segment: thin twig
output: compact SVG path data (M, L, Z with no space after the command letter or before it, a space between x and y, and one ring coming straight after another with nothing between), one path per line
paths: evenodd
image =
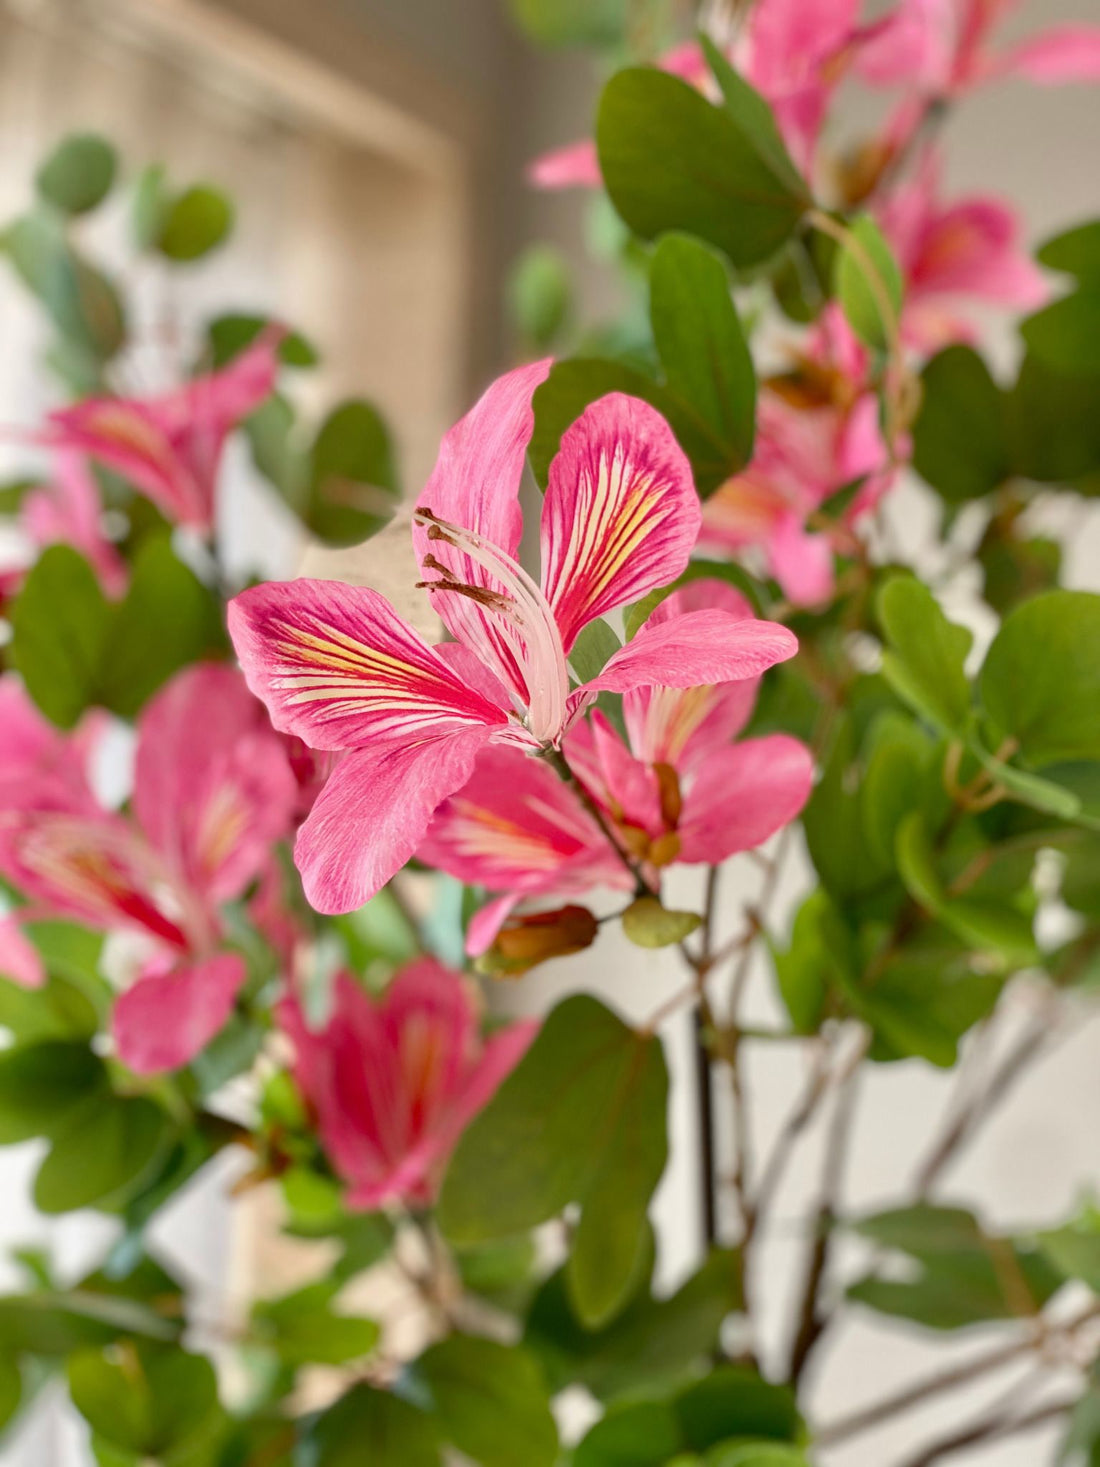
M915 1456L906 1460L901 1467L931 1467L946 1457L1030 1431L1049 1422L1066 1416L1078 1404L1078 1396L1049 1402L1025 1414L1007 1418L1000 1409L967 1427L938 1439Z

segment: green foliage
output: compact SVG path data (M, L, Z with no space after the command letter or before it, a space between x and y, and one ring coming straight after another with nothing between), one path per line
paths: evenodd
M583 1206L568 1266L570 1293L581 1318L591 1327L606 1323L624 1303L646 1234L646 1208L666 1160L667 1075L659 1039L634 1032L595 999L582 995L566 999L549 1015L524 1059L465 1133L449 1168L440 1202L438 1219L447 1236L462 1245L518 1234L556 1215L572 1201Z
M390 519L400 494L393 450L387 428L377 410L366 401L355 399L341 404L331 412L319 430L314 442L308 495L302 518L307 527L328 544L355 545L378 531Z
M963 667L974 638L968 630L948 621L929 589L913 577L897 577L888 582L879 596L878 613L890 646L883 656L883 674L901 698L945 733L963 733L969 720L970 686Z
M897 332L903 296L903 282L900 270L889 246L872 218L865 214L857 217L847 228L846 242L838 251L835 263L835 292L849 323L858 336L872 347L884 352Z
M669 230L681 230L722 249L737 268L758 264L776 252L792 235L808 205L807 191L783 147L769 109L757 93L710 50L708 55L723 91L723 105L712 105L683 80L652 68L629 68L610 78L601 97L596 133L601 170L609 194L620 215L635 233L648 240Z
M627 939L637 946L650 949L663 948L680 943L700 926L702 918L696 913L665 908L657 897L643 896L636 899L622 914L622 930Z
M71 1357L68 1366L69 1389L73 1403L98 1437L113 1447L141 1458L152 1457L162 1461L193 1442L209 1427L217 1405L217 1389L213 1368L205 1358L174 1348L144 1346L115 1352L83 1351Z
M188 263L201 258L224 242L232 230L234 215L232 203L224 193L210 185L197 184L190 187L169 202L164 201L155 242L158 250L173 262Z
M63 139L39 168L35 181L39 196L67 214L81 214L97 207L111 190L117 170L117 156L113 147L103 138L94 134L73 134Z
M112 282L75 250L68 238L63 221L53 212L40 210L15 220L7 227L0 241L9 261L24 285L36 296L69 348L89 358L93 375L99 364L114 356L125 340L125 319L121 302Z
M262 333L273 324L269 317L237 313L229 313L218 317L208 323L207 332L212 366L216 369L221 368L255 342ZM297 368L310 368L318 365L320 358L314 345L298 332L290 332L280 341L279 358L284 365Z
M570 46L614 43L622 39L629 13L628 0L508 0L508 7L515 21L535 43L546 46Z
M1075 291L1045 307L1022 324L1021 331L1030 349L1049 366L1075 374L1092 374L1100 371L1100 348L1097 344L1097 332L1100 327L1100 221L1093 221L1062 234L1047 242L1038 253L1039 260L1050 268L1072 275L1078 285Z
M913 436L913 464L919 474L950 504L982 497L999 487L1011 474L1004 396L981 357L970 346L952 345L933 357L922 373L922 401Z
M83 1044L51 1039L24 1045L0 1053L0 1144L10 1144L38 1136L52 1136L63 1130L76 1111L88 1100L105 1092L107 1083L104 1064Z
M374 1320L333 1311L332 1305L343 1284L339 1277L308 1285L276 1300L263 1301L254 1307L252 1317L253 1332L258 1340L276 1353L282 1361L294 1368L311 1363L342 1365L370 1354L378 1342L380 1328Z
M537 244L526 248L513 265L507 284L507 298L512 322L521 340L536 352L548 350L558 337L569 316L571 304L571 286L568 266L561 252L549 245Z
M60 1213L94 1205L104 1209L119 1205L136 1192L163 1158L172 1139L172 1127L165 1112L153 1100L139 1096L121 1096L104 1092L94 1094L72 1112L63 1126L53 1134L51 1147L40 1167L34 1183L34 1202L43 1213Z
M164 1317L149 1306L130 1299L77 1289L62 1293L50 1290L0 1297L0 1354L28 1354L61 1358L86 1347L101 1346L128 1339L164 1342L178 1338L180 1322Z
M306 1434L307 1460L319 1467L360 1467L365 1460L373 1467L439 1467L440 1453L434 1424L424 1412L393 1394L358 1383L317 1418Z
M482 1467L552 1467L557 1460L558 1436L545 1383L536 1360L525 1349L474 1336L454 1334L430 1347L412 1366L412 1376L431 1404L431 1413L441 1436Z

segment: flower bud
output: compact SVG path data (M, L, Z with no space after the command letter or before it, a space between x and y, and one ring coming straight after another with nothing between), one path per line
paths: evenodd
M514 917L503 926L491 948L478 959L475 965L479 972L496 978L517 978L542 961L575 953L591 945L599 931L596 919L587 908L577 905L568 905L557 909Z

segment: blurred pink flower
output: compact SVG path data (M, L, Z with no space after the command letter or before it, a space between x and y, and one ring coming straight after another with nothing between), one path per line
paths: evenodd
M687 688L648 687L628 692L623 699L627 744L598 710L568 733L562 749L573 771L602 812L621 849L615 851L575 791L542 764L513 750L491 750L478 761L470 782L439 809L419 854L432 865L499 895L474 916L468 934L468 950L475 956L486 951L515 907L525 899L576 896L598 885L629 890L635 885L621 856L624 852L657 879L660 869L675 862L718 864L734 854L760 844L797 815L809 793L813 766L807 749L783 734L732 743L750 718L759 684L756 679ZM752 617L748 603L727 583L703 577L662 600L648 620L657 627L697 610L718 610L738 620Z
M599 691L749 678L797 650L792 634L774 624L703 610L646 628L588 683L573 687L567 659L586 624L672 580L685 568L701 517L689 465L663 418L645 403L616 392L594 402L566 432L551 467L541 515L542 579L536 583L517 560L523 524L518 489L534 420L530 397L550 368L542 361L502 376L444 438L437 463L414 513L414 540L426 585L456 642L431 648L377 591L313 579L259 586L238 596L229 607L230 630L249 685L268 707L275 727L315 749L346 752L328 778L298 836L295 855L309 901L321 912L344 912L362 905L413 856L438 805L467 782L481 750L492 742L535 751L557 746Z
M111 597L121 596L126 590L128 574L125 562L103 533L101 522L102 508L99 489L82 454L71 451L58 451L54 457L53 472L48 482L28 492L23 499L20 512L20 525L34 545L41 548L57 543L68 544L80 552L94 569L105 593Z
M166 394L148 398L89 398L50 414L43 441L56 447L72 449L117 471L145 495L173 522L209 532L215 523L217 477L225 441L232 430L273 392L278 372L278 347L283 332L273 327L221 369Z
M64 736L41 719L14 680L0 686L0 747L5 755L0 790L0 872L32 904L19 915L65 917L104 931L138 930L152 940L153 952L135 983L115 1001L113 1027L120 1058L138 1072L154 1072L184 1065L224 1024L246 974L242 957L222 951L220 906L240 896L265 867L271 843L288 832L295 786L281 743L234 669L202 664L182 672L148 703L140 718L131 815L118 814L101 806L88 784L81 736Z
M335 980L333 1012L322 1030L311 1031L297 1001L288 998L279 1005L279 1017L296 1050L295 1073L306 1097L316 1111L321 1139L337 1172L349 1185L348 1206L369 1211L397 1202L424 1206L433 1200L442 1170L467 1123L481 1110L522 1057L538 1026L531 1021L512 1024L481 1039L475 989L466 980L427 957L403 968L377 1001L345 973Z

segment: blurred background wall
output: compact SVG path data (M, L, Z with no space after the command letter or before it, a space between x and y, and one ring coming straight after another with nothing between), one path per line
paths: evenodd
M582 311L605 304L613 283L584 252L586 199L532 194L521 180L527 158L588 131L598 82L581 57L536 55L512 32L498 0L0 0L0 220L24 205L35 163L53 139L74 126L110 134L134 168L162 158L173 171L222 183L239 202L239 225L232 246L167 296L160 278L136 281L148 345L130 366L136 389L170 379L193 320L219 306L279 310L321 344L325 366L312 391L362 393L377 400L395 425L410 494L424 481L441 431L512 357L500 283L525 241L552 238L573 261ZM1066 1209L1083 1178L1100 1187L1100 1027L1068 1035L945 1181L943 1196L975 1202L996 1222L1033 1224ZM1100 130L1096 93L1004 85L970 100L953 124L949 179L953 190L999 190L1017 200L1033 241L1100 208L1095 161ZM849 1169L848 1205L867 1209L895 1198L947 1097L947 1081L915 1061L878 1071L869 1083ZM222 1172L201 1182L167 1220L161 1242L206 1289L212 1314L225 1314L248 1281L254 1238L233 1238ZM946 1354L913 1335L858 1321L824 1351L816 1391L830 1411L873 1397ZM540 1007L567 988L592 987L639 1017L650 1013L675 979L663 960L604 937L595 951L538 973L507 995L512 1005ZM674 1162L658 1196L663 1275L671 1283L692 1261L699 1233L689 1035L674 1024L667 1035L675 1073ZM0 1151L0 1244L47 1243L74 1269L97 1247L102 1222L90 1217L49 1224L34 1215L25 1191L36 1157L33 1146ZM0 423L30 424L50 400L48 383L26 370L39 342L36 314L8 279L0 276ZM304 549L253 484L241 454L231 460L230 541L262 552L270 573L291 573ZM49 1400L21 1436L0 1452L4 1467L86 1467L88 1457L75 1429ZM774 1135L800 1084L796 1054L768 1045L752 1070L757 1140ZM798 1284L805 1240L791 1227L763 1260L759 1286L779 1327L785 1295ZM1100 526L1075 526L1069 550L1070 583L1100 587ZM1100 14L1097 0L1028 0L1013 26ZM1049 1453L1037 1436L968 1457L978 1467L1032 1467ZM819 1150L811 1135L780 1204L791 1215L816 1186ZM827 1467L880 1467L891 1455L872 1433L826 1460ZM929 511L912 488L899 493L896 512L907 546L917 542ZM747 861L726 875L731 913L756 880ZM107 219L95 246L110 260L122 250L122 218ZM386 589L392 563L377 556L349 569ZM774 1018L766 973L754 975L756 1018ZM948 1425L955 1414L940 1406L912 1426ZM998 352L1011 356L1011 331L991 319ZM787 899L796 900L806 875L795 871ZM991 1400L1013 1382L1010 1376L985 1389ZM972 1334L958 1353L981 1348Z

